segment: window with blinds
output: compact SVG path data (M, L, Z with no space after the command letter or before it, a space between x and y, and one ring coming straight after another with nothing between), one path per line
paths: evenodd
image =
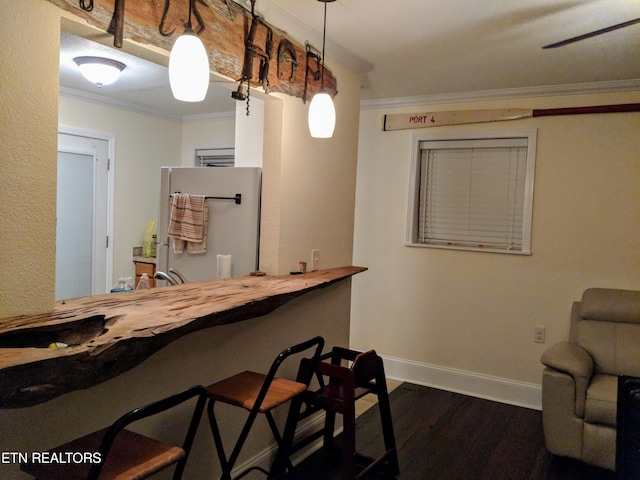
M535 131L525 133L503 134L491 138L415 139L415 152L412 173L412 183L407 243L411 245L524 254L530 254L531 223L535 145Z
M235 152L234 148L210 148L206 149L195 149L195 166L202 167L233 167L235 163Z

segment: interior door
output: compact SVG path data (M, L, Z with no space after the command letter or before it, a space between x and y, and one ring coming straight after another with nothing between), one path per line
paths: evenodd
M107 140L60 133L58 139L57 216L56 239L56 299L73 298L108 292L108 259L110 250L108 243L108 157L109 145Z

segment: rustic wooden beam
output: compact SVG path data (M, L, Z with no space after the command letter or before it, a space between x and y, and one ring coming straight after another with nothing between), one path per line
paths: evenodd
M165 346L188 333L207 328L241 321L265 315L296 297L350 277L367 269L362 267L341 267L298 275L276 276L246 276L220 280L194 282L176 286L101 295L58 302L53 313L0 319L0 408L24 407L44 402L70 391L87 388L114 377L134 367ZM48 348L49 344L58 342L69 346L57 348Z
M114 5L125 9L116 14L125 18L117 33L128 40L161 48L169 52L178 35L182 34L188 15L189 0L171 0L163 28L165 32L175 31L171 36L162 36L159 29L165 7L165 0L128 1L94 0L94 9L88 12L80 8L78 0L48 0L62 9L71 13L104 32L109 31L114 17ZM234 80L242 79L245 54L245 44L253 18L251 12L231 0L203 0L206 5L197 0L196 7L205 27L199 37L207 50L212 71ZM273 49L268 71L268 90L300 98L304 97L307 52L305 46L276 27L269 24L268 19L262 19L273 32ZM292 63L288 60L278 58L278 48L281 43L294 46L297 65L292 80L290 76ZM324 86L331 94L337 94L337 82L331 71L324 68ZM320 89L322 81L309 73L307 81L308 86L307 99ZM255 44L264 48L268 30L262 25L256 29ZM251 80L252 87L258 85L258 60L253 67L254 76ZM192 16L193 28L197 31L200 26L196 18ZM278 77L278 61L281 61L281 75ZM313 70L318 66L312 62Z

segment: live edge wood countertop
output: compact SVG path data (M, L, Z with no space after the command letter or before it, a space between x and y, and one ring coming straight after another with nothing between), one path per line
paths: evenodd
M267 314L296 297L347 278L367 269L363 267L349 266L311 272L299 275L273 276L247 276L218 280L194 282L176 286L100 295L57 302L53 313L0 319L0 408L17 408L38 404L74 390L87 388L114 377L136 366L157 351L183 335L205 328L246 320ZM56 342L68 345L58 348L46 348Z

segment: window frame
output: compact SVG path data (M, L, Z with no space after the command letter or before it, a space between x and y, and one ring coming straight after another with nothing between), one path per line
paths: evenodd
M468 130L457 132L444 132L430 131L413 134L409 186L405 241L405 245L409 247L417 247L512 254L519 255L532 255L531 245L533 212L533 200L537 135L537 128L523 130L479 131ZM522 250L516 250L474 246L434 244L418 242L419 188L420 180L421 142L448 141L500 140L519 139L526 138L526 160L523 213Z
M203 168L216 167L235 167L235 147L203 147L194 149L194 166Z

